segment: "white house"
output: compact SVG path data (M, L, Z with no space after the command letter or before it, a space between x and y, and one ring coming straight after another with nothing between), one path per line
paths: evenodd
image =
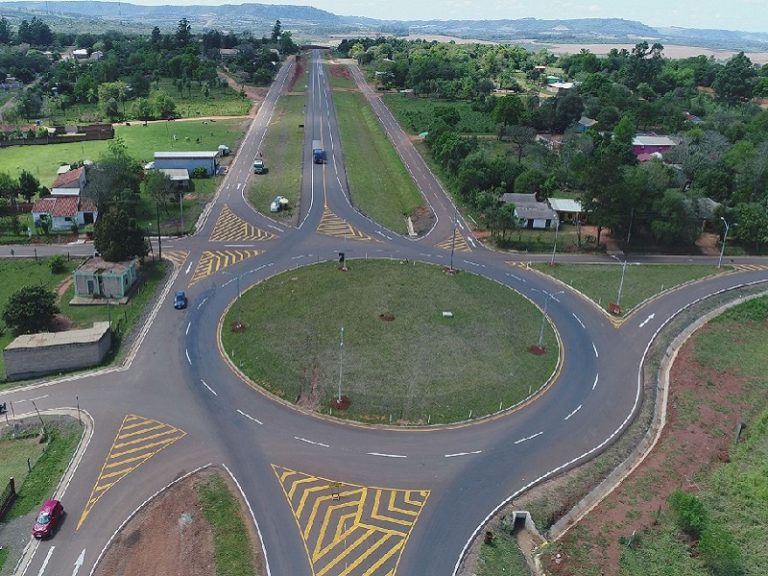
M35 202L32 209L32 217L35 225L40 225L42 219L51 222L50 231L72 231L75 224L79 227L94 223L98 215L97 208L94 202L90 199L77 196L48 196Z

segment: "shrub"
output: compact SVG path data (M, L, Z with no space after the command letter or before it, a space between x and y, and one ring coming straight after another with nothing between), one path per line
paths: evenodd
M48 265L50 269L53 274L58 274L62 273L66 271L66 258L62 255L55 255L50 257L48 261Z
M196 167L192 172L192 178L197 179L203 179L208 177L208 173L206 169L202 167Z
M707 512L701 500L696 496L680 490L677 490L670 495L668 501L671 508L681 529L694 538L699 538L707 526L708 522Z
M712 523L703 531L698 548L700 553L712 576L742 576L745 572L740 557L740 552L729 532L719 525Z

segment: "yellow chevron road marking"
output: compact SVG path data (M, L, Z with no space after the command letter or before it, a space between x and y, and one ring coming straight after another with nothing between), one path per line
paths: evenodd
M471 248L462 234L456 231L455 240L455 245L453 234L446 239L436 244L436 247L442 249L450 251L453 245L454 251L467 252L472 252Z
M173 265L177 267L181 267L189 255L189 251L164 250L163 255L164 259L171 261Z
M366 234L350 225L347 221L338 216L325 207L322 217L317 229L318 233L331 236L338 237L369 241L375 240Z
M429 490L402 490L362 486L337 482L273 465L273 469L290 506L302 537L314 576L395 576L401 555L412 530L429 496Z
M261 241L274 239L275 235L254 226L238 216L226 205L225 205L220 213L210 237L210 241L215 242L250 241Z
M205 278L227 267L231 266L249 258L257 256L264 251L250 249L239 249L235 250L211 251L204 251L190 280L190 287Z
M154 420L134 415L128 415L124 419L107 456L89 498L77 524L76 531L81 526L95 505L107 491L123 478L160 451L184 437L187 433L182 430ZM129 451L119 451L115 449L130 444L135 448ZM123 457L128 453L133 455L128 458ZM164 436L163 440L157 441L159 436ZM121 442L127 438L133 438L127 442Z

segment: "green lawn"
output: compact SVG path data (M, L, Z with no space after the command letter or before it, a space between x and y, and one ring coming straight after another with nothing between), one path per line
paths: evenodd
M395 232L402 234L407 233L406 217L422 205L424 201L397 153L380 125L378 120L362 94L355 92L336 92L333 97L336 108L352 201L357 208L377 222Z
M719 273L715 266L701 265L659 265L631 264L626 267L620 301L624 316L642 302L666 289ZM532 264L533 268L558 279L585 295L602 308L606 309L611 304L617 302L622 273L622 263L588 265L574 264L555 264L554 268L547 263Z
M219 144L225 144L234 150L235 143L240 139L244 131L244 119L224 119L215 121L178 121L149 123L146 127L139 123L133 123L129 126L122 125L116 126L115 135L121 137L126 144L127 152L131 157L143 162L151 162L155 151L183 151L216 150ZM5 172L16 178L22 170L26 169L39 179L42 185L50 187L55 179L57 170L60 165L85 160L96 160L107 151L110 140L56 144L41 146L16 146L3 148L0 158L0 172Z
M470 102L458 101L446 101L429 98L407 96L400 94L382 94L381 98L396 118L405 131L414 134L418 134L424 131L428 131L434 120L435 108L444 107L452 107L457 109L461 118L457 126L458 132L478 134L496 134L496 124L488 113L473 110Z
M254 555L248 533L241 516L239 503L237 499L221 476L217 475L208 478L195 486L202 505L206 519L210 526L213 534L213 538L216 568L215 576L251 576L256 574Z
M353 401L349 410L339 416L372 422L443 423L489 414L519 402L548 379L557 364L557 343L548 324L545 333L546 355L534 356L527 349L538 342L542 313L511 289L465 272L452 277L433 265L381 261L352 260L346 273L338 271L336 263L314 265L288 272L253 287L242 296L242 320L248 330L237 334L225 327L222 334L223 346L232 359L253 381L281 397L327 413L332 399L336 397L339 378L340 328L344 328L342 393ZM229 327L237 317L239 306L234 304L222 325ZM442 311L453 312L454 318L443 318ZM382 319L380 315L394 315L392 322Z
M0 312L4 309L11 295L24 286L37 285L41 284L54 291L58 285L70 275L72 270L79 264L80 260L72 260L68 262L67 272L53 275L49 267L47 258L31 259L10 259L2 258L0 262L0 300ZM0 322L2 329L0 336L0 349L5 348L14 338L13 334ZM0 380L5 378L4 358L0 353Z
M493 532L494 538L491 544L482 544L480 549L476 567L476 576L530 576L531 574L524 557L513 535L506 529L498 529Z
M201 179L192 179L188 190L184 192L183 209L183 233L189 233L193 232L198 218L208 202L213 196L224 177L218 176ZM149 231L150 235L157 236L157 210L154 200L142 191L137 208L137 221L142 228ZM179 203L175 201L169 201L165 209L161 208L159 213L161 235L176 235L182 232L181 214Z
M304 131L298 126L304 124L304 108L307 98L303 95L288 94L280 97L273 120L266 134L262 149L262 155L268 170L266 174L254 175L250 182L249 201L258 211L266 213L273 198L278 195L286 197L289 201L289 209L273 215L281 219L296 221L298 212L297 207L300 191Z

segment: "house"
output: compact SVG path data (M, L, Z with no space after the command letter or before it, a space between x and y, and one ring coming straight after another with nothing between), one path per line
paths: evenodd
M104 55L102 51L98 50L94 50L90 55L89 59L97 61L102 59Z
M79 266L73 273L75 298L90 297L110 298L119 299L126 298L128 293L137 280L136 260L120 262L108 262L99 257L92 257Z
M598 121L585 116L581 116L575 127L576 132L580 133L584 133L590 128L598 123Z
M576 200L560 198L549 198L547 202L550 208L556 212L559 222L563 223L563 222L573 224L582 220L584 212L581 202Z
M515 207L515 216L519 221L520 227L531 229L547 229L559 226L557 213L545 202L540 202L536 200L535 194L524 194L506 193L502 195L502 202L507 203L513 203Z
M535 142L544 146L549 150L555 152L559 151L563 144L563 135L558 134L540 133L535 136Z
M651 154L655 152L663 153L666 152L679 143L668 136L646 135L638 135L633 138L632 145L632 150L636 157L642 154Z
M217 50L222 60L224 59L233 58L237 57L240 51L235 48L221 48Z
M86 49L75 49L72 53L75 59L78 60L83 60L88 59L89 55L88 50Z
M37 226L42 226L41 222L44 220L50 223L50 230L55 232L60 231L72 231L75 226L79 227L92 224L96 221L98 214L96 206L93 200L74 196L47 196L35 202L32 208L33 223Z
M547 90L551 92L558 93L561 91L572 89L574 86L574 82L562 82L558 81L550 84L549 82L547 85Z
M51 188L51 195L56 196L79 196L86 184L86 175L84 167L80 167L74 170L64 171L63 173L59 173L57 177L54 181Z
M204 168L209 176L213 175L217 172L219 151L193 151L175 152L154 152L154 169L186 169L191 175L196 168L200 167Z

